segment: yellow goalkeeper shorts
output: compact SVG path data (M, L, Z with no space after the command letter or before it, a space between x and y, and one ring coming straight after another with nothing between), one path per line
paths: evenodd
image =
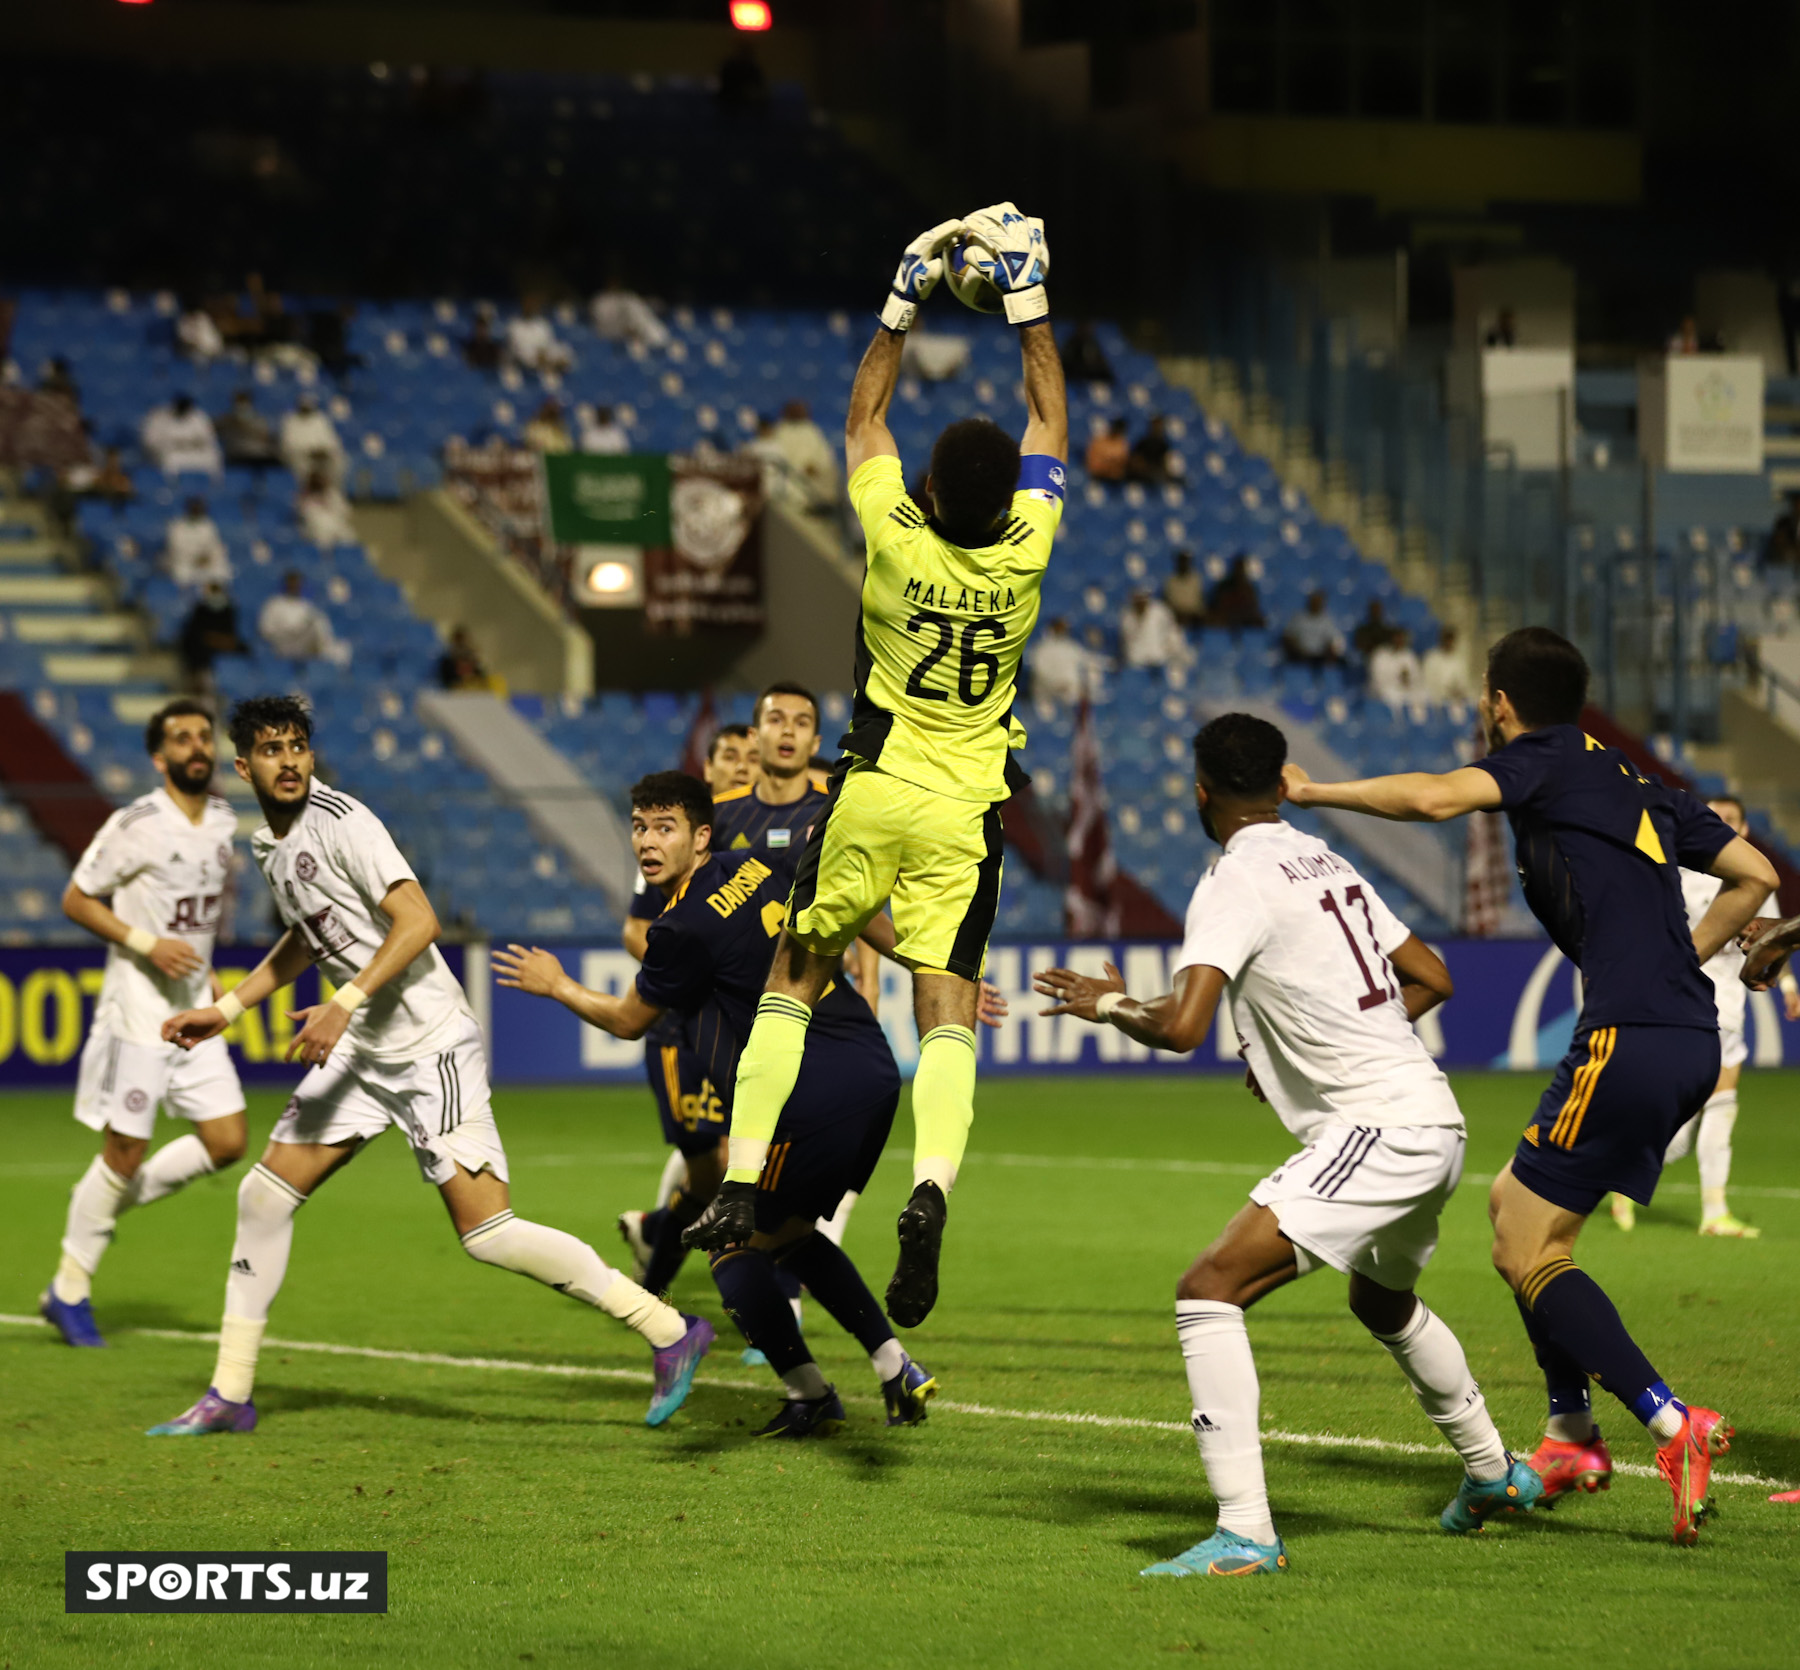
M825 956L841 956L887 901L897 929L896 958L914 971L945 971L969 980L979 979L996 915L1003 865L1003 838L999 805L952 799L859 762L846 762L835 770L827 806L811 830L797 870L786 921L790 936L809 950Z

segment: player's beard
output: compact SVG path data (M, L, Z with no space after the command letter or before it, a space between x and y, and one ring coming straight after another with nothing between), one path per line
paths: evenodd
M172 769L170 774L178 788L189 794L199 794L211 783L216 767L214 761L198 756Z
M1199 807L1199 817L1204 834L1217 845L1224 845L1219 840L1210 813L1210 804Z

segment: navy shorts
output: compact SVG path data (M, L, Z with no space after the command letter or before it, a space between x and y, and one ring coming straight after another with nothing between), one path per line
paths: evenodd
M1662 1170L1664 1153L1678 1129L1699 1112L1715 1088L1720 1069L1720 1040L1716 1031L1688 1027L1622 1026L1579 1030L1525 1131L1512 1161L1513 1174L1538 1195L1572 1212L1590 1214L1609 1191L1648 1204Z
M687 1156L712 1153L727 1133L728 1116L698 1057L678 1042L651 1042L646 1044L646 1074L658 1108L665 1141Z
M756 1190L756 1229L771 1234L791 1218L812 1219L833 1217L845 1192L865 1190L887 1142L899 1098L900 1078L891 1053L880 1030L871 1027L866 1035L845 1039L810 1032L796 1088L780 1115Z

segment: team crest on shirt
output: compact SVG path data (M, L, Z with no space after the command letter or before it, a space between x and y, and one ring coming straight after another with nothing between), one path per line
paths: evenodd
M295 857L294 868L296 876L303 882L311 882L317 874L317 862L310 852L302 851Z
M216 850L216 858L221 868L228 871L230 867L232 854L231 846L227 843L221 842Z
M124 1098L124 1106L127 1111L133 1113L141 1113L147 1108L149 1101L147 1093L141 1088L131 1088Z

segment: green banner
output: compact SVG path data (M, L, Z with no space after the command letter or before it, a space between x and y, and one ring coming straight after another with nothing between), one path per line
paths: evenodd
M543 456L545 494L551 539L558 544L579 545L604 544L652 548L666 547L671 544L670 471L666 454L603 455L574 453Z

